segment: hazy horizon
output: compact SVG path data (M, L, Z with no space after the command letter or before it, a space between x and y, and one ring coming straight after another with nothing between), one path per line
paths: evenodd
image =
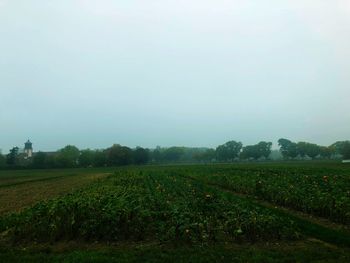
M74 1L0 0L0 148L4 154L15 145L21 147L28 138L33 142L34 150L51 151L71 144L81 148L105 148L117 143L131 147L139 146L151 148L162 146L214 147L229 140L242 141L243 145L254 144L262 140L272 141L276 149L278 139L282 137L297 141L306 141L328 146L335 141L350 139L350 48L350 1L303 0L263 1L226 0L208 1L159 0L141 1L132 0L126 1Z

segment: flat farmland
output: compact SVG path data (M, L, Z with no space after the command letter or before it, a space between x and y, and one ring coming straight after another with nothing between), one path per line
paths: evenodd
M65 170L30 170L8 171L0 171L0 215L6 213L18 211L37 202L49 199L75 190L88 184L97 179L101 179L109 174L108 169L67 169Z
M320 262L348 262L350 258L350 205L350 166L335 163L304 162L300 163L261 163L154 166L137 166L97 169L22 171L1 172L0 197L2 215L0 219L0 242L3 261L15 261L25 258L29 261L40 261L44 257L54 261L89 262L93 261L136 262L142 257L144 262L161 262L165 260L186 262L195 254L189 262L309 262L314 260Z

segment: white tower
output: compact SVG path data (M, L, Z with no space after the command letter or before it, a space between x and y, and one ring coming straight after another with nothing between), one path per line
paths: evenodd
M26 158L31 158L33 154L33 151L32 144L29 140L28 138L28 140L25 144L24 153L26 154Z

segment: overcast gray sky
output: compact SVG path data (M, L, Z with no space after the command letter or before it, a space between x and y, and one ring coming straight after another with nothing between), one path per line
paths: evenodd
M239 140L248 145L263 140L276 141L280 136L299 141L304 140L327 145L337 140L350 139L350 1L346 0L121 0L76 1L72 0L0 0L0 146L5 154L11 146L21 146L28 137L34 142L34 150L54 150L71 143L81 148L102 148L118 143L132 147L139 145L147 147L179 145L194 146L215 146L231 139Z

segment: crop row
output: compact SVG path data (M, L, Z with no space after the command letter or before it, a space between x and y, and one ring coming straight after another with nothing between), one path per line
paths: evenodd
M191 177L206 183L218 185L230 190L255 196L260 199L315 215L327 218L335 222L346 224L350 224L350 174L333 171L321 171L306 169L234 169L236 168L218 170L192 169L188 168L181 171L182 175Z
M202 243L228 241L249 241L279 239L294 239L300 236L298 230L293 221L286 217L281 216L268 209L234 198L233 196L201 183L178 176L168 169L150 169L140 170L135 168L119 169L115 174L88 187L70 194L49 201L41 202L22 212L0 218L0 230L2 238L11 241L21 241L25 240L38 242L68 240L109 241L113 242L124 241L139 241L143 240L185 242L198 242Z

